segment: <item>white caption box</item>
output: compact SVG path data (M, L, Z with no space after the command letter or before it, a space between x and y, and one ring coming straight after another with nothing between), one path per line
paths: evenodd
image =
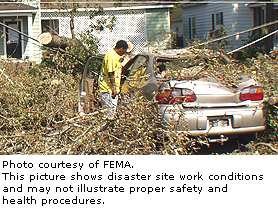
M30 209L47 208L64 208L68 209L75 208L97 208L101 209L106 208L136 209L149 208L211 208L215 209L230 208L276 208L275 204L278 172L277 165L278 156L0 156L1 183L0 187L1 191L0 204L1 209L26 208Z

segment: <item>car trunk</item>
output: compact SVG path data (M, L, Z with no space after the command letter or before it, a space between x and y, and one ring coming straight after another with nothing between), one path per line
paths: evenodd
M193 81L171 81L170 84L171 88L190 89L195 93L197 97L196 101L191 103L185 102L182 104L186 107L194 106L203 107L227 107L246 106L248 102L241 102L239 96L241 89L248 86L255 85L255 81L253 79L243 80L243 82L237 84L232 87L226 87L222 85L214 79L200 79Z

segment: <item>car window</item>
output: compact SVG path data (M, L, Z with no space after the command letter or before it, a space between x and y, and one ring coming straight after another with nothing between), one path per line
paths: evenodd
M145 75L145 74L148 63L148 58L144 56L138 56L134 62L134 63L130 68L129 77L132 77L133 79L140 80L143 78L141 77Z
M146 81L148 76L146 75L146 71L148 63L148 57L144 56L137 56L134 60L133 64L128 68L128 76L126 80L124 79L122 80L125 80L123 85L122 88L122 92L125 93L126 93L135 89L140 88L146 85L147 84Z

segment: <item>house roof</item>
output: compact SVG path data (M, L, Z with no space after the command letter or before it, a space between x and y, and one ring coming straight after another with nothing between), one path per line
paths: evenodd
M161 3L159 1L155 1L151 2L148 0L137 0L135 1L125 0L117 2L118 1L113 2L113 0L75 0L75 3L79 2L81 3L78 3L81 8L93 8L96 6L100 5L104 8L126 8L131 7L158 6L163 6L161 5L167 6L167 5L172 7L172 4L170 3L165 3L165 1ZM57 2L57 0L40 0L41 4L40 4L42 9L58 9L60 4L62 3Z
M24 11L37 10L37 8L31 6L16 2L5 0L0 0L0 10L1 12L6 11L6 12L11 11Z
M266 5L267 4L262 2L264 1L258 1L254 3L250 3L246 5L251 8L254 7L261 7ZM275 9L278 4L275 2L273 2Z
M179 7L184 8L198 6L202 4L208 4L209 2L210 1L205 1L199 0L201 1L197 0L189 0L188 2L192 1L191 2L193 3L181 3Z

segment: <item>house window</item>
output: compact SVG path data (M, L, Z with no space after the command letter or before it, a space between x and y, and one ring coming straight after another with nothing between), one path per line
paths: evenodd
M257 26L265 24L265 12L264 8L260 7L256 7L258 8L254 8L253 12L254 20L254 26ZM263 35L263 30L264 30L262 27L261 29L255 30L254 33L258 35Z
M196 30L195 17L191 17L193 18L189 18L189 39L193 39L196 35Z
M7 58L14 58L21 59L23 54L23 43L21 34L18 34L20 33L14 31L13 29L17 30L21 32L22 30L22 20L12 20L14 21L8 20L4 20L4 24L5 24L10 27L9 28L5 28L6 37L5 35L6 42L4 50L4 52L7 56Z
M254 9L254 26L258 26L264 24L265 22L265 10L263 8L259 7L255 8Z
M55 35L59 34L59 20L57 19L52 19L50 20L42 20L41 22L42 32L50 32L52 34L57 34Z
M212 30L214 30L219 29L221 25L224 25L224 19L223 12L218 12L220 13L216 13L212 14Z

